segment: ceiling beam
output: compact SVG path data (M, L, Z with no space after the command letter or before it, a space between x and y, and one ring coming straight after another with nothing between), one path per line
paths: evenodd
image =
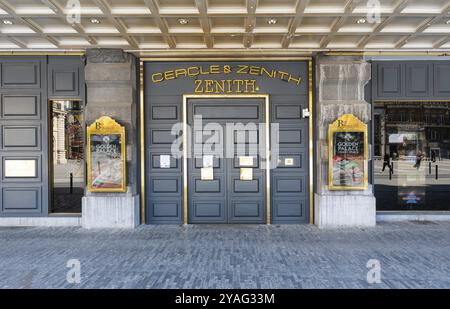
M258 4L258 0L246 0L247 14L247 18L245 18L245 23L244 25L245 29L245 33L243 39L243 44L245 48L249 48L253 45L254 35L254 29L256 25L256 17L255 15Z
M63 8L61 7L59 3L55 2L55 0L41 0L41 2L51 8L59 17L64 23L70 26L80 35L87 40L90 44L95 45L97 45L97 40L93 37L89 35L87 35L84 28L81 24L82 23L70 23L68 20Z
M60 46L58 41L52 37L48 35L43 32L39 25L30 19L28 18L24 18L16 14L13 7L10 4L3 0L0 0L0 8L7 12L9 16L13 17L16 20L32 29L32 30L42 38L46 40L54 45L59 48ZM12 38L12 36L9 37Z
M195 0L196 5L199 12L199 16L200 24L202 28L204 35L205 42L207 46L207 48L213 48L213 41L211 33L211 26L207 13L207 1L205 0Z
M129 35L127 32L126 26L124 24L120 19L114 17L111 12L111 8L108 2L104 0L93 0L93 1L100 9L107 18L116 29L120 32L122 36L129 44L131 46L134 48L139 48L139 45L135 38Z
M161 32L166 43L170 48L176 48L176 43L175 41L170 34L167 25L161 17L159 13L159 10L155 0L144 0L145 5L149 8L154 19Z
M348 19L348 14L352 12L354 7L353 6L353 0L347 0L344 6L344 12L343 16L337 17L333 22L330 30L330 34L327 35L323 37L320 41L320 48L326 48L326 47L336 35L335 34L345 23Z
M297 3L295 16L290 22L287 35L285 35L282 41L282 48L288 48L293 38L294 38L297 27L301 24L303 17L305 9L309 3L311 1L309 0L299 0Z

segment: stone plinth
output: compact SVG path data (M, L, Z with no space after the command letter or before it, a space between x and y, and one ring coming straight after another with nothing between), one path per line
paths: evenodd
M138 196L134 196L128 192L123 194L111 193L106 194L98 193L93 193L83 197L82 204L82 227L87 229L94 228L134 228L140 224L139 219L139 200Z

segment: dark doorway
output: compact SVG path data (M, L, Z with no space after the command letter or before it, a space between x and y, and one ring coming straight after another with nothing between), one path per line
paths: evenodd
M84 127L83 104L79 101L73 101L59 100L50 102L51 110L51 130L50 134L52 142L51 145L52 178L51 207L51 213L81 213L81 208L82 198L84 194L85 182L84 137Z

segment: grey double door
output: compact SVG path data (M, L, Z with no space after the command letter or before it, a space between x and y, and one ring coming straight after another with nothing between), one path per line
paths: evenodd
M266 170L263 169L261 152L265 150L264 125L265 118L264 109L264 100L252 98L234 98L218 99L197 98L187 100L187 120L192 132L190 140L191 146L191 154L188 158L188 214L190 223L266 223ZM241 180L241 171L242 167L248 176ZM198 122L200 114L202 125ZM196 118L197 125L193 122Z

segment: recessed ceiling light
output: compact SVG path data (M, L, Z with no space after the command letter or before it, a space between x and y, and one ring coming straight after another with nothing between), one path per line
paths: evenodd
M357 22L358 24L362 24L366 23L366 19L362 18L360 19L358 19Z
M100 20L95 18L91 18L90 21L92 24L100 24Z
M188 24L189 21L187 19L181 18L183 19L178 19L179 24L184 25Z
M268 24L271 25L273 25L277 23L277 19L276 18L272 18L268 20Z
M10 20L3 20L3 24L7 25L11 25L14 23Z

